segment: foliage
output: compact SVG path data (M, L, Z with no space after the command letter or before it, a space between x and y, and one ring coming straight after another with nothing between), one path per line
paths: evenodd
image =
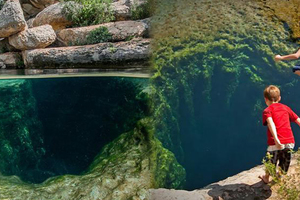
M79 5L70 3L71 2L66 2L63 9L63 12L67 18L69 20L73 22L73 27L77 27L86 26L104 23L107 22L114 20L113 12L111 10L110 6L111 0L77 0L74 2L79 3Z
M144 19L147 18L151 16L151 12L153 7L152 8L152 4L150 0L146 1L147 2L140 4L142 5L138 5L135 1L134 4L132 5L131 12L131 19L134 20Z
M280 176L280 173L277 173L275 165L270 162L270 155L267 155L268 158L263 160L263 164L265 165L266 169L270 174L273 178L273 189L275 189L280 196L280 199L287 200L296 200L300 199L300 188L299 184L300 172L300 151L297 152L292 154L297 158L296 168L295 172L293 174L289 175ZM280 172L280 168L279 171Z
M102 26L98 28L97 28L90 32L87 36L86 43L89 44L94 44L98 43L107 42L112 40L112 34L110 33L109 32L107 27Z

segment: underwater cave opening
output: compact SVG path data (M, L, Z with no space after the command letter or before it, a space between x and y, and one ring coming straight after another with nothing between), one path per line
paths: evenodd
M2 172L5 175L18 175L23 181L31 183L40 183L51 177L66 174L72 174L76 175L84 173L92 162L95 157L101 150L103 146L111 142L121 134L132 129L137 121L143 117L148 112L147 95L144 91L148 84L148 79L138 78L106 77L97 77L90 78L79 77L75 78L35 79L25 80L30 83L30 87L34 101L35 111L37 116L31 124L35 124L35 127L39 127L42 142L38 148L31 148L39 151L39 155L30 162L25 160L13 164L19 170ZM19 156L25 155L31 153L25 149Z

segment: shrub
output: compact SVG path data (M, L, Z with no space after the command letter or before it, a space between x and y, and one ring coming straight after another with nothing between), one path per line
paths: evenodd
M75 0L75 2L80 4L82 6L79 6L75 4L71 4L65 3L63 10L63 12L67 18L69 20L73 22L73 27L78 27L99 24L112 21L114 18L113 12L111 11L110 6L111 0Z
M109 32L107 28L108 27L101 27L97 28L90 32L87 37L86 42L88 44L93 44L105 42L111 41L112 37L112 36Z
M152 8L150 4L150 1L148 0L147 2L140 5L136 5L138 4L134 3L131 9L131 19L134 20L144 19L150 17L151 15L151 8Z

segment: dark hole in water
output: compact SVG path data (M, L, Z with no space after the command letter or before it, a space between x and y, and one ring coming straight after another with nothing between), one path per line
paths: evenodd
M148 79L110 77L102 78L71 78L49 79L34 79L28 80L31 84L32 90L32 94L35 100L36 110L40 128L42 134L43 142L41 148L37 148L40 156L29 163L28 159L18 163L17 170L11 171L7 170L1 173L7 175L17 175L24 181L34 183L40 183L53 176L68 174L80 174L86 170L103 146L107 144L124 132L131 130L134 126L137 120L145 116L148 111L147 100L147 95L143 90L148 84ZM25 148L23 153L26 158L28 152Z

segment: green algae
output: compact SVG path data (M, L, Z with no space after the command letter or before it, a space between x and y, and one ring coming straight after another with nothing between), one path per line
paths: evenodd
M1 80L0 83L0 127L0 170L3 175L10 175L27 176L24 173L27 169L37 164L38 161L44 154L43 142L41 124L38 119L35 100L32 95L31 85L30 82L23 80Z
M153 54L153 61L156 72L152 79L154 98L154 119L156 119L156 132L158 137L167 148L172 150L181 161L184 159L180 136L181 128L181 121L180 109L184 108L189 111L190 126L194 126L194 106L200 102L195 102L194 95L197 90L202 91L202 105L210 105L216 93L222 97L225 107L232 107L232 101L240 87L244 85L257 91L261 91L267 83L277 84L285 82L285 86L294 81L290 79L290 64L284 62L276 63L272 58L277 54L286 54L296 50L296 45L290 40L291 32L285 28L284 21L275 14L271 15L272 9L260 1L232 1L228 0L222 1L200 1L190 0L184 1L175 0L171 1L156 2L158 6L152 20ZM256 105L262 104L259 96L253 102L253 111L261 107ZM222 90L215 88L218 83L222 84ZM291 4L296 3L291 0Z
M0 199L6 199L82 199L145 199L149 198L147 189L152 188L162 187L179 188L183 186L185 178L185 170L177 163L174 155L169 151L163 148L160 142L154 136L151 119L146 118L138 122L135 129L121 135L111 143L105 146L85 173L79 176L67 175L52 178L41 184L27 184L23 182L15 176L8 177L0 176Z

